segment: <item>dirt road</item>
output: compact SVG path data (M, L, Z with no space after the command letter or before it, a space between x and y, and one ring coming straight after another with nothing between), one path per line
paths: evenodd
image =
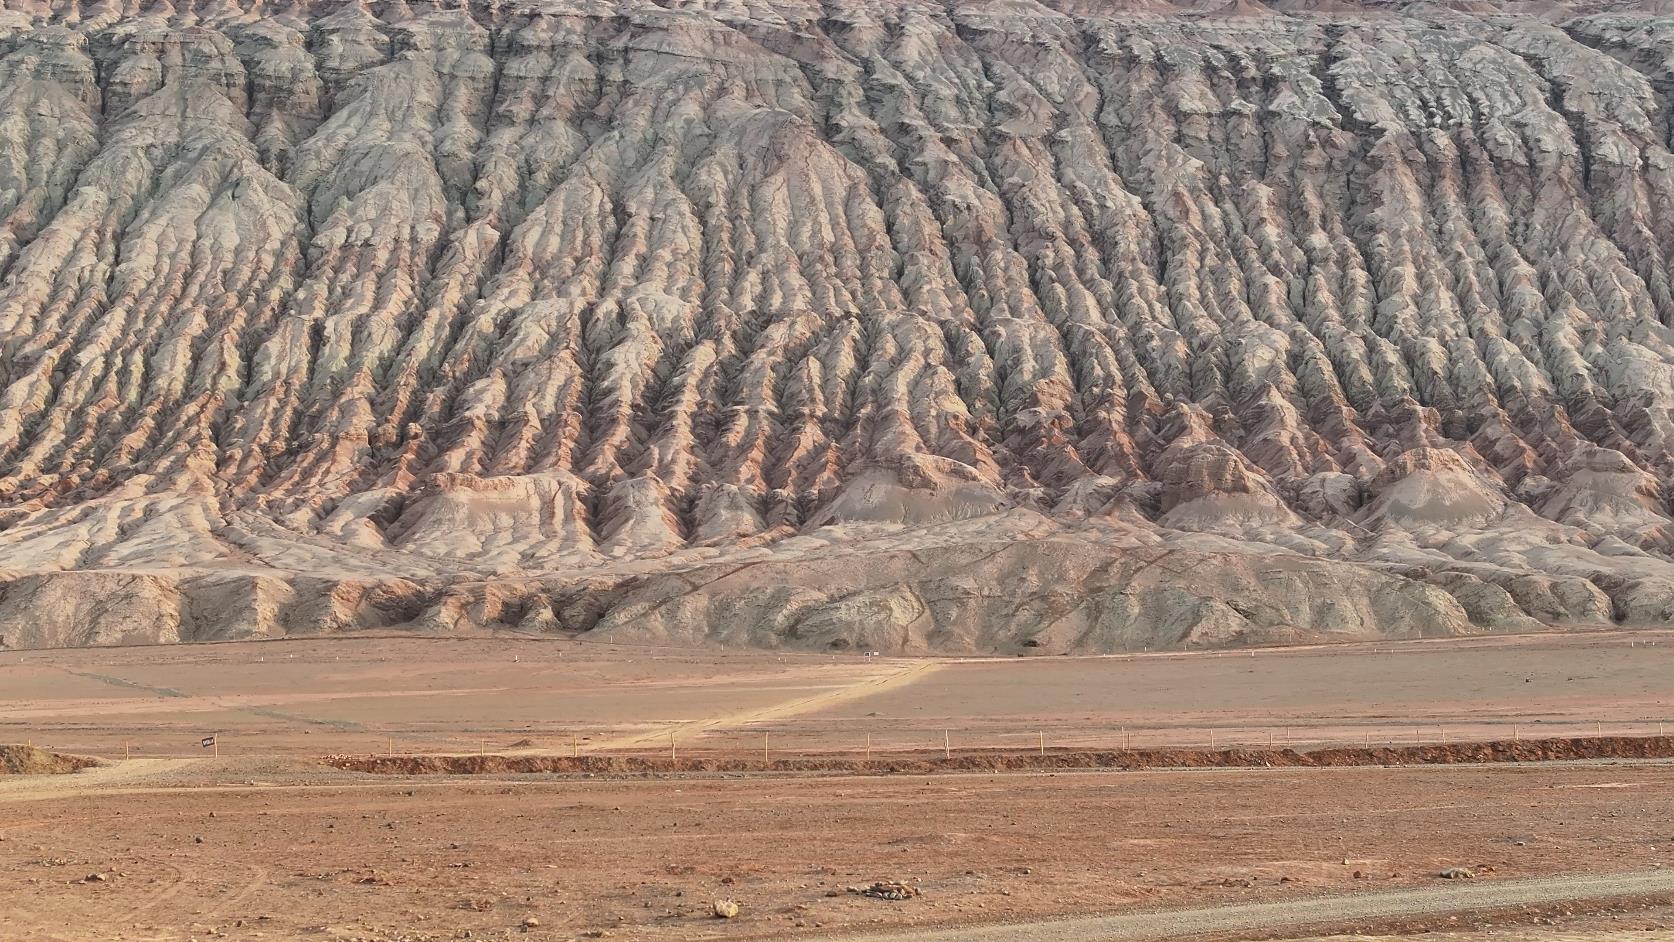
M1468 910L1495 909L1598 899L1674 893L1674 872L1655 870L1632 873L1570 876L1518 881L1469 883L1340 896L1071 919L1047 920L1024 924L823 937L846 942L1083 942L1144 942L1207 933L1263 931L1340 924L1353 921L1454 913Z
M790 719L903 688L930 675L943 665L935 661L889 662L889 667L880 666L877 676L862 676L847 684L833 687L814 694L760 708L741 710L728 710L700 719L679 723L664 729L599 740L589 744L588 751L593 752L662 743L671 734L684 739L711 730Z

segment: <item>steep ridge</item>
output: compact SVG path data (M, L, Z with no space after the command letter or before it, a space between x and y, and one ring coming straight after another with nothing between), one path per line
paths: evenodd
M912 651L1117 650L1674 621L1674 332L1674 10L1646 4L896 0L526 0L522 2L17 0L0 10L0 647L180 641L373 628L586 632L598 638Z

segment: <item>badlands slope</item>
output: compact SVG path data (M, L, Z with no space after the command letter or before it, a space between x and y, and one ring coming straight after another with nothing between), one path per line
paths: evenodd
M1666 491L1674 466L1674 14L1657 5L1402 4L1021 0L346 2L8 0L0 17L0 635L6 648L213 639L366 629L580 633L600 639L907 651L1086 651L1434 635L1674 620L1674 525Z

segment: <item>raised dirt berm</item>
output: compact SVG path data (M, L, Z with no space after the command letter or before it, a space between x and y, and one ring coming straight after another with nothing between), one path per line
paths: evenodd
M101 761L92 757L58 754L29 745L21 744L0 745L0 775L26 775L67 774L102 765Z
M1169 749L1002 751L958 751L950 755L918 751L868 758L841 753L764 760L747 756L697 756L668 758L639 755L525 756L486 755L329 756L320 761L338 769L388 775L558 774L563 775L633 775L663 773L803 772L873 774L1016 770L1206 768L1298 768L1509 763L1617 759L1674 759L1674 736L1637 737L1603 736L1400 746L1332 747L1303 751L1289 748Z

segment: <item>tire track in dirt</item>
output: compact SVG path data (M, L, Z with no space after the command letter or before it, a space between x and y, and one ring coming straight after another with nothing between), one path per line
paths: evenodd
M151 693L161 698L196 701L185 709L198 712L222 710L342 732L364 732L368 727L356 721L317 718L278 709L271 705L237 702L246 698L233 696L200 695L171 688L145 684L116 676L61 667L63 673L116 687ZM340 698L396 697L420 695L427 696L492 692L502 692L506 688L462 688L450 690L412 690L365 692L338 694L327 693L304 697L299 701L295 695L281 696L274 703L296 702L325 702Z
M217 901L198 915L199 921L208 922L213 920L229 910L239 906L268 884L270 873L266 868L252 864L240 864L252 875L240 882L225 896Z
M59 667L62 672L69 675L95 681L119 688L147 692L165 698L189 698L193 695L172 688L150 685L107 674L74 670L67 667Z

